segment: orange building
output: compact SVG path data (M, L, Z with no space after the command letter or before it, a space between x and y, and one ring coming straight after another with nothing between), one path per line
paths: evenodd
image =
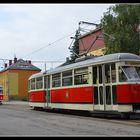
M33 74L37 73L41 71L41 69L40 69L35 66L31 64L31 61L25 61L21 59L17 60L16 56L14 59L14 61L12 64L12 60L9 60L9 65L8 67L6 63L5 66L5 68L1 71L0 72L0 85L4 86L3 87L4 100L6 101L14 99L23 100L28 100L28 78Z

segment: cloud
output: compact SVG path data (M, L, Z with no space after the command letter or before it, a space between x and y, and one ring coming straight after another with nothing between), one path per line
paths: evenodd
M70 56L70 53L68 49L71 41L70 36L49 46L47 45L75 31L78 27L78 22L82 20L92 22L100 21L101 17L110 5L108 4L1 4L0 7L0 38L1 54L1 58L13 58L15 53L18 58L37 60L58 60L62 58L64 61L66 57ZM36 52L39 48L43 48L38 51ZM71 35L74 36L74 34Z

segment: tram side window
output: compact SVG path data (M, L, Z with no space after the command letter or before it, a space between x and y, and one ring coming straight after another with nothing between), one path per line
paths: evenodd
M110 105L111 103L111 90L110 86L106 86L106 104Z
M72 84L72 71L65 71L67 72L63 72L62 75L62 86L71 86Z
M110 83L111 82L110 79L110 64L106 64L105 67L105 81L106 83Z
M53 74L52 77L52 87L60 87L61 83L61 78L60 73L56 74Z
M77 85L84 84L88 84L89 81L88 68L81 68L76 70L75 69L74 76L74 84Z
M31 84L30 82L31 85L30 87L32 91L33 90L35 89L35 79L31 79Z
M94 67L93 68L93 84L97 84L98 80L97 79L97 66L96 66Z
M42 89L43 87L43 78L41 77L37 78L36 79L36 89Z
M136 67L136 70L140 78L140 67Z
M99 104L98 101L98 87L94 87L94 104Z
M99 66L99 83L102 83L102 66Z
M102 106L104 98L103 95L103 87L99 87L100 100L100 103Z
M112 92L113 100L113 104L117 104L117 100L116 89L116 85L114 86L112 86Z
M112 83L115 83L116 81L116 72L115 63L111 64L111 71Z

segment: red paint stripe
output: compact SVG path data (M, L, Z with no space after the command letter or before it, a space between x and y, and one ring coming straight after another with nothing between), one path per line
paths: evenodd
M3 95L0 95L0 101L4 100L3 99Z
M62 102L66 103L66 102L70 103L74 103L74 102L78 103L82 102L80 103L93 103L93 87L80 87L78 88L71 88L61 89L57 89L51 90L51 102L60 102L64 103Z
M128 84L124 85L117 85L117 102L120 103L140 103L140 84Z
M45 97L45 93L47 93L43 90L39 91L31 91L29 94L29 101L32 102L45 102L46 101Z

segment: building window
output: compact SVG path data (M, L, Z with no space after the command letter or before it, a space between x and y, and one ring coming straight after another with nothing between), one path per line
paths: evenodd
M29 66L27 65L20 65L20 68L29 68Z

